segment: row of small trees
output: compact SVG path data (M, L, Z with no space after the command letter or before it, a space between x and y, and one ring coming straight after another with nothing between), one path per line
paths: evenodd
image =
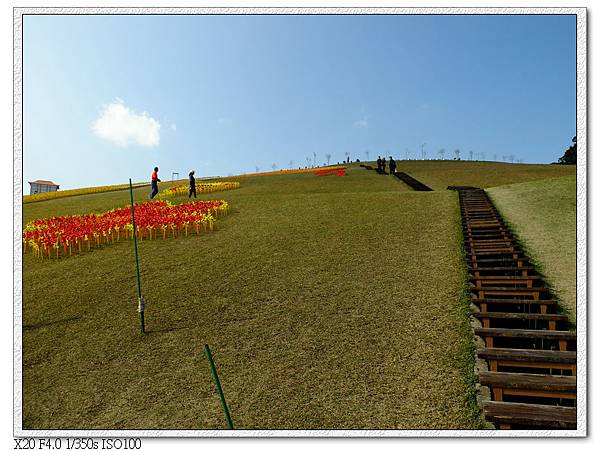
M558 160L558 164L576 164L577 150L577 141L576 136L572 138L572 144ZM482 161L486 161L486 152L473 152L473 150L468 150L468 160ZM517 159L514 154L501 155L502 162L519 163L523 163L523 159ZM306 156L307 167L317 167L317 153L313 152L312 157ZM446 148L442 148L437 151L438 160L445 160L446 152ZM457 148L453 150L454 160L461 160L461 150ZM425 142L421 146L421 160L427 160L427 153L425 149ZM326 165L330 165L332 153L325 153ZM405 160L411 160L411 153L407 147L405 150ZM343 161L350 161L350 152L344 152L346 159ZM365 150L366 161L370 161L370 152ZM294 168L294 161L290 159L289 166L290 169ZM499 161L498 154L493 154L493 161ZM279 167L274 163L270 166L274 171ZM260 172L260 166L256 165L256 172Z
M468 153L468 160L482 161L486 161L486 152L473 152L471 149ZM312 157L308 156L306 158L306 167L317 167L317 153L314 151ZM514 154L510 154L501 156L503 162L517 163L521 163L524 161L518 158L517 160ZM456 148L453 152L454 160L461 160L461 150ZM446 149L442 148L437 153L439 157L438 160L445 160ZM326 153L325 155L326 162L323 164L329 166L331 163L332 153ZM421 160L427 160L427 154L422 145L421 152ZM405 151L405 160L411 160L411 153L407 148ZM293 169L295 166L295 160L289 160L289 169ZM344 161L350 161L350 152L345 152L345 157ZM271 168L274 172L279 167L277 163L272 163ZM370 161L370 152L365 150L366 161ZM493 154L493 161L498 161L498 154ZM255 166L256 172L260 172L260 166Z

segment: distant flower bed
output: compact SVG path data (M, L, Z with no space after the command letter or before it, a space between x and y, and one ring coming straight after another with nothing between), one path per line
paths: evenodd
M314 172L315 175L320 176L337 175L335 176L346 176L347 172L342 168L330 168L326 169L320 170Z
M29 250L39 257L49 257L70 256L73 252L80 253L105 244L113 243L122 239L133 238L134 231L130 206L111 210L101 214L88 214L37 219L28 223L23 230L23 238L24 250ZM224 201L204 201L190 202L174 205L166 201L153 201L134 205L135 221L135 232L138 239L155 239L161 234L163 241L168 234L174 236L191 231L199 234L201 227L203 231L212 230L215 217L227 212L228 204Z
M325 168L312 168L298 169L284 170L264 172L247 174L243 174L234 176L228 178L249 177L259 176L276 175L288 174L305 173L316 173L317 171L330 170L346 169L347 166L338 165L336 166L329 166Z
M196 183L196 189L197 193L208 193L239 188L240 184L239 182L213 182L209 183ZM189 185L177 185L165 189L158 194L157 198L161 199L176 196L187 195L189 191Z
M123 184L121 185L114 185L83 188L50 192L40 193L23 196L23 204L60 198L81 195L107 192L129 189L129 184ZM146 184L146 181L132 185L135 187Z

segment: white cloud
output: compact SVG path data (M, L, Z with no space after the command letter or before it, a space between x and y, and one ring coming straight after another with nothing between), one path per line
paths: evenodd
M359 128L367 128L368 126L368 118L367 116L363 116L363 118L354 122L353 125L354 127Z
M117 98L114 102L104 105L98 117L92 125L92 129L95 134L101 138L105 139L119 146L126 147L131 143L146 147L151 147L159 145L160 141L160 123L145 112L139 114L125 105L122 99Z

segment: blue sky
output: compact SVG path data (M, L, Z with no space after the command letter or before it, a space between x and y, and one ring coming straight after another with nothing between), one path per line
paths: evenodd
M454 149L460 149L462 159L468 159L470 150L491 161L510 154L529 163L555 162L563 153L576 129L576 55L575 16L26 16L24 20L24 191L29 192L27 181L46 178L60 184L62 189L146 180L156 164L163 179L170 180L173 170L183 178L194 168L198 177L270 170L274 163L279 168L305 166L315 151L321 165L329 152L332 162L341 161L349 151L351 159L392 155L396 158L420 158L422 142L429 158L439 158L439 149L445 148L445 158L452 158Z

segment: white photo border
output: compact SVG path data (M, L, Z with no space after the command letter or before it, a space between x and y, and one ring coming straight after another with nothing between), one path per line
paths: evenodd
M52 7L28 8L15 7L13 11L13 93L13 161L14 165L13 194L14 221L13 226L14 251L13 258L13 305L14 309L13 326L13 432L16 437L257 437L587 437L587 337L587 95L587 8L546 8L534 7L512 8L491 7L487 8L453 8L449 7L413 8L400 7L370 8L357 7L347 8L328 7L322 8L233 8L227 7L205 8L142 7L138 8L102 7ZM23 89L22 85L23 15L97 15L101 14L142 15L233 15L371 15L375 14L400 15L576 15L577 93L576 97L577 119L577 306L577 430L571 430L380 430L57 430L23 430L22 425L22 195L23 146Z

